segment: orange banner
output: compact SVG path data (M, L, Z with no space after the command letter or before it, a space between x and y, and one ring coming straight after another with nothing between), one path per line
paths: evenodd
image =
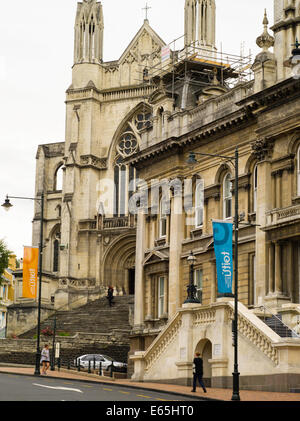
M35 299L37 296L38 272L38 265L39 249L32 247L24 247L23 271L23 297L28 298Z

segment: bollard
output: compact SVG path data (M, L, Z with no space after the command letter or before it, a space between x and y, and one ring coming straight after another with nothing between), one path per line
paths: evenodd
M93 361L93 368L95 371L96 365L96 360L94 356Z
M100 360L99 367L99 376L102 376L102 364Z
M77 366L78 373L80 370L80 361L77 361L76 359L78 365Z
M59 357L57 362L58 370L59 371L60 371L61 365L61 358Z
M69 371L71 367L71 363L69 359L68 362L67 368Z
M88 363L88 373L91 373L91 360L89 360Z
M113 376L113 366L114 368L113 364L113 362L110 367L110 375L111 379Z

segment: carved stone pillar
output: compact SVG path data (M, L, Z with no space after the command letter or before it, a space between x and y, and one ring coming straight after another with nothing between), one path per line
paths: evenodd
M286 252L286 256L287 262L286 260L287 276L287 295L292 298L293 285L293 245L292 241L289 241L287 244Z
M181 244L183 239L184 233L184 228L182 210L182 197L179 193L177 194L174 193L172 200L171 206L171 210L170 243L169 266L169 286L168 290L169 308L169 315L170 317L175 314L177 310L180 306L181 300L181 252Z
M283 293L282 292L282 272L281 255L282 253L281 246L280 242L276 242L275 245L275 292L279 294Z
M275 248L274 243L271 242L269 245L269 276L268 289L268 293L271 294L274 292L274 276L275 272L274 271L275 253Z
M145 320L152 320L153 318L152 310L153 308L152 304L153 300L152 285L152 278L151 276L147 276L146 281L148 294L147 310L147 314Z
M144 286L144 266L143 264L144 258L146 222L146 218L144 209L140 209L138 213L137 223L136 246L136 260L135 283L135 295L134 318L134 325L138 327L142 325L144 320L144 293L145 295Z
M265 226L266 218L266 212L272 209L272 192L270 188L271 184L271 166L270 159L272 155L273 145L272 139L263 138L263 139L255 141L252 145L252 150L258 162L257 168L259 181L257 191L256 221L257 225L256 232L256 277L255 294L258 304L262 303L267 294L268 276L269 271L266 263L268 259L267 234L260 229L260 226Z

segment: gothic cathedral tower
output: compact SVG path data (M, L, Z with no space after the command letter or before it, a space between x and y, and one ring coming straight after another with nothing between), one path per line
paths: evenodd
M197 46L215 50L215 38L216 16L216 9L215 0L185 0L185 45L189 45L193 43Z

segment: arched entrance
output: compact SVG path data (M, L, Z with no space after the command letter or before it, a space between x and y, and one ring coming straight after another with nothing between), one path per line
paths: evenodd
M206 338L199 341L196 347L195 352L199 352L202 356L203 362L203 376L205 383L206 387L211 387L211 380L212 374L211 365L208 361L212 359L212 343Z
M134 295L135 275L135 251L136 249L135 236L131 235L125 235L121 237L118 237L115 241L111 243L103 257L102 272L102 281L105 286L111 285L115 287L117 293L122 293L128 295Z

